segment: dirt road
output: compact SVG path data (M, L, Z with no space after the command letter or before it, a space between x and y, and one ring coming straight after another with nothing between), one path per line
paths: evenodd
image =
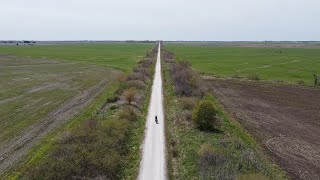
M139 179L144 180L159 180L166 179L165 150L164 122L163 109L163 105L162 82L161 74L160 51L160 46L159 46L156 66L155 70L155 74L152 88L152 92L150 102L146 125L144 144L143 143L142 160L140 166ZM158 125L155 121L155 115L158 119Z

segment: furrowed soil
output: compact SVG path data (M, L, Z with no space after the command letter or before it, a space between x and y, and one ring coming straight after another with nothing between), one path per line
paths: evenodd
M278 86L270 84L263 84L256 82L239 81L233 80L211 79L204 82L232 116L240 122L265 148L265 149L293 179L320 179L320 100L320 89L318 88L291 86Z
M0 130L0 175L19 160L41 139L47 134L80 112L82 108L86 106L96 98L100 93L103 90L114 81L119 71L110 68L60 61L56 61L43 58L39 59L35 59L26 57L18 57L10 55L0 55L0 121L1 125Z

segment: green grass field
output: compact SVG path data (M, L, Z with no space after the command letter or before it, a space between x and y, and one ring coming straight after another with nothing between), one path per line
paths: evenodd
M152 47L154 44L130 43L111 43L109 44L77 44L55 45L24 46L0 46L0 54L10 54L23 57L28 56L35 58L46 58L60 60L70 60L70 61L87 63L99 65L109 66L119 68L126 71L130 71L135 64L138 59L144 55L147 49Z
M110 83L114 82L118 73L116 69L110 67L120 68L128 72L145 53L148 48L153 46L150 44L104 44L100 45L90 44L80 44L76 45L58 45L36 46L0 46L0 121L1 125L0 130L0 145L4 142L18 136L25 130L33 124L42 120L50 113L57 109L61 108L63 104L82 93L87 91L92 87L103 81Z
M61 108L64 103L73 98L80 95L99 83L103 81L110 83L115 81L117 71L107 67L100 67L93 65L87 65L76 63L70 63L55 61L16 57L0 57L0 118L0 145L4 142L19 135L28 127L33 124L43 120L48 114L57 109Z
M302 80L308 84L312 84L314 80L313 73L320 73L320 49L292 48L266 48L244 47L230 47L206 46L202 46L198 43L193 44L189 43L187 44L167 44L166 46L168 49L176 54L178 60L185 60L190 61L195 69L203 73L212 74L223 76L230 76L239 75L246 76L256 74L263 80L281 80L295 83L300 80Z

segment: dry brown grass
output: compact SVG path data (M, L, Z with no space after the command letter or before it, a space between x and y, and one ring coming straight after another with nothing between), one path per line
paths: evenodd
M130 89L124 91L124 96L127 102L130 104L135 101L137 97L137 93L135 89L134 88L130 88Z

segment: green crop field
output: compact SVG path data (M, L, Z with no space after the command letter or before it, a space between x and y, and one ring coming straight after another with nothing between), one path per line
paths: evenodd
M320 49L294 48L280 48L236 47L228 47L208 46L210 45L202 46L200 42L195 44L189 43L187 44L167 44L166 46L170 51L174 52L177 57L177 59L190 61L195 69L203 73L219 75L220 76L232 76L237 75L244 76L248 76L256 74L263 80L281 80L294 83L301 80L308 84L312 84L314 80L313 73L320 73Z
M0 46L0 54L10 54L23 57L28 56L36 58L46 58L58 60L66 60L108 66L114 67L122 69L126 71L130 71L135 64L139 57L143 56L148 48L151 48L153 44L139 43L111 43L109 44L77 44L55 45L24 46Z
M79 44L77 45L53 45L31 46L0 46L0 53L0 147L14 138L31 131L37 124L52 117L61 116L60 119L67 119L72 114L78 111L84 103L91 101L97 93L115 81L119 72L118 68L128 71L130 71L138 59L144 55L148 48L152 47L152 44L104 44L100 45L96 44ZM64 118L59 111L66 112Z

